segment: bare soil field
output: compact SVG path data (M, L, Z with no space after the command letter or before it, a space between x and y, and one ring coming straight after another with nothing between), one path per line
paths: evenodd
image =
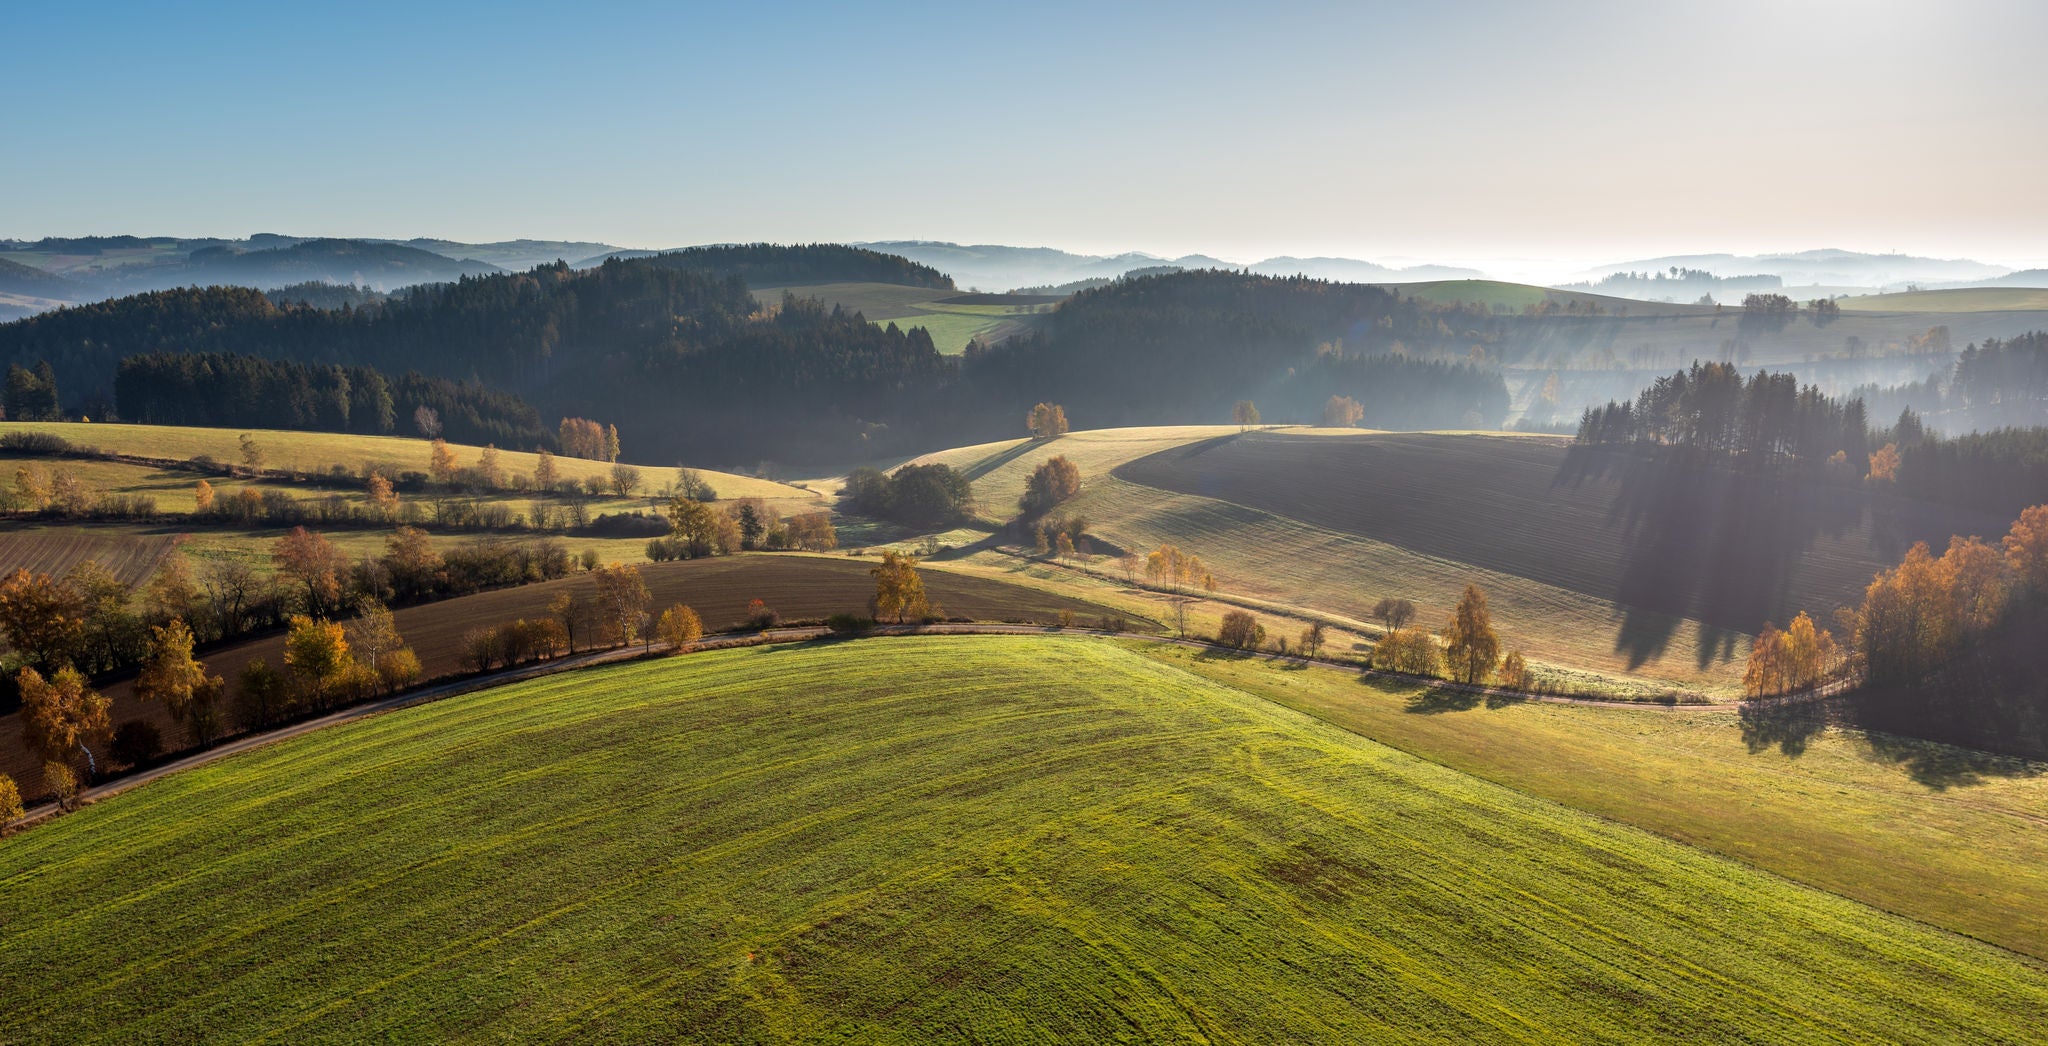
M0 527L0 574L24 568L34 572L61 575L77 563L94 558L128 586L139 586L151 576L165 555L174 548L177 536L168 532L145 533L130 527L65 524Z
M878 562L872 558L773 554L753 554L641 566L655 612L679 602L697 609L709 633L743 626L749 601L758 597L788 620L819 619L840 612L865 613L875 586L867 571ZM394 615L401 634L419 656L427 679L466 672L464 636L472 629L546 615L549 602L565 589L588 599L596 586L587 574L554 581L497 590L398 610ZM1084 625L1109 614L1122 614L1134 628L1156 628L1156 623L1090 601L987 578L933 570L923 572L928 593L946 616L988 621L1054 623L1062 611L1071 611ZM284 636L280 633L198 652L208 671L228 679L231 701L238 672L259 656L281 670ZM19 714L0 715L0 771L16 778L25 796L43 792L40 767L19 745ZM101 688L113 704L111 718L116 725L132 718L154 722L164 733L167 747L182 745L183 731L159 705L136 701L129 680ZM588 640L579 630L578 649Z

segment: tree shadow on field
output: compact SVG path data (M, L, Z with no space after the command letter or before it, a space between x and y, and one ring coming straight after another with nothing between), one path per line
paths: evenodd
M1743 703L1739 714L1742 737L1750 755L1759 754L1775 747L1784 755L1796 758L1804 754L1812 738L1825 731L1835 720L1826 702L1789 702L1768 699Z
M1930 741L1882 733L1868 732L1863 735L1866 756L1874 761L1900 766L1916 782L1936 790L1983 785L1988 778L2031 778L2048 774L2048 764Z
M1454 712L1471 711L1481 706L1483 699L1481 694L1455 687L1423 685L1409 695L1405 711L1412 714L1433 715Z

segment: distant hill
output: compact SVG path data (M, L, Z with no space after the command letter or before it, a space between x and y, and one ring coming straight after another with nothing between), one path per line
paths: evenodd
M1236 263L1204 254L1164 258L1136 251L1104 256L1076 254L1052 248L993 245L966 245L936 241L883 241L860 245L925 263L950 274L960 285L984 290L1037 289L1113 279L1135 270L1152 270L1164 267L1183 269L1244 269L1264 275L1285 276L1301 275L1339 282L1390 282L1477 277L1478 271L1437 266L1398 268L1353 259L1276 257L1253 263Z
M955 290L955 281L937 269L900 256L858 246L823 244L792 246L755 243L696 246L663 251L622 250L576 263L573 268L591 268L609 261L645 261L659 268L707 271L739 276L750 285L782 287L842 283L878 283L946 290Z
M1910 282L1964 281L1991 279L2008 274L2008 268L1967 259L1941 259L1899 254L1877 254L1835 249L1820 249L1787 253L1744 256L1724 253L1676 255L1619 262L1595 267L1580 274L1583 278L1596 280L1618 272L1638 271L1701 270L1723 277L1762 274L1778 275L1789 287L1834 286L1878 288Z
M520 239L487 243L467 243L441 239L415 238L408 240L376 240L371 242L395 243L451 258L475 259L508 270L524 270L558 261L574 261L619 250L615 246L597 242Z
M72 281L32 266L0 257L0 293L49 298L71 298L78 291Z
M464 277L502 272L497 266L474 260L456 260L413 247L359 240L315 239L280 248L254 251L224 246L196 250L180 265L151 267L121 272L117 284L153 289L164 286L229 285L269 288L310 281L362 285L383 291L423 283L449 282Z

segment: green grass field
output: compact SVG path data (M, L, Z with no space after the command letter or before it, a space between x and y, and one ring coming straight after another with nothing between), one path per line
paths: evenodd
M948 301L963 296L959 291L872 283L836 283L830 284L765 287L753 290L756 299L764 304L779 303L786 292L859 311L878 326L892 322L903 328L923 327L941 353L960 354L975 337L998 338L1023 328L1033 316L1049 309L1049 305Z
M1434 765L1099 640L928 638L729 652L625 666L495 689L314 734L168 778L0 844L0 977L9 986L0 1038L27 1041L933 1040L1515 1041L2024 1041L2048 1004L2048 970L2007 953Z
M1149 657L1258 695L1388 745L1489 781L1715 851L1780 875L2048 960L2048 767L1927 742L1825 726L1802 714L1777 723L1720 709L1632 710L1539 703L1488 703L1413 686L1384 684L1332 669L1291 669L1266 660L1214 658L1176 647L1134 646Z
M432 444L417 438L297 431L90 423L0 422L0 432L27 431L53 433L76 445L118 454L183 461L205 454L225 464L242 464L239 436L249 431L263 452L265 468L304 473L324 472L337 463L354 472L367 463L426 473ZM806 499L810 493L777 482L707 470L699 470L723 498L755 496L771 499ZM557 455L557 473L564 478L607 477L611 464ZM502 468L508 473L532 474L537 456L527 452L501 448ZM673 478L673 466L640 465L646 485L655 488ZM451 443L458 466L475 466L482 448Z
M1933 312L2028 311L2048 310L2048 289L2003 287L1989 288L1969 288L1900 292L1843 298L1838 301L1844 311L1908 312L1913 313Z
M1612 314L1645 315L1681 315L1701 311L1695 306L1648 302L1578 291L1569 291L1494 280L1468 279L1382 285L1409 297L1441 305L1478 303L1490 309L1516 311L1552 300L1561 306L1571 302L1595 305Z

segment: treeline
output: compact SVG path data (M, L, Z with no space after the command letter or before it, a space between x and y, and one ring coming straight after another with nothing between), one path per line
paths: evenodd
M63 420L55 373L47 361L38 361L33 369L14 364L9 366L4 393L4 419L14 421L48 421Z
M1836 483L1864 482L1922 499L2007 514L2048 499L2048 427L2002 429L1950 438L1929 431L1910 408L1888 427L1871 426L1863 399L1827 397L1814 386L1799 386L1794 375L1759 372L1746 380L1728 363L1695 363L1690 369L1656 381L1632 402L1613 402L1584 411L1576 438L1581 445L1637 445L1679 449L1673 463L1789 468Z
M1348 395L1368 407L1363 424L1391 427L1497 427L1509 406L1500 376L1473 360L1472 348L1492 344L1515 318L1495 316L1483 307L1445 308L1378 287L1207 270L1126 279L1075 295L1034 330L991 347L970 345L965 361L967 377L985 395L1001 393L1004 403L1060 402L1091 427L1167 423L1226 416L1234 401L1255 398L1270 421L1315 421L1331 394Z
M124 420L158 424L308 430L388 435L411 423L422 408L433 412L443 435L458 442L536 448L553 446L554 439L534 408L515 395L477 384L426 377L413 370L393 381L370 367L298 363L230 353L157 353L121 359L115 383L116 409Z
M845 282L872 282L950 290L955 289L953 280L935 268L896 255L840 244L812 244L796 247L762 243L693 247L654 255L644 260L659 267L703 270L738 276L754 287Z

